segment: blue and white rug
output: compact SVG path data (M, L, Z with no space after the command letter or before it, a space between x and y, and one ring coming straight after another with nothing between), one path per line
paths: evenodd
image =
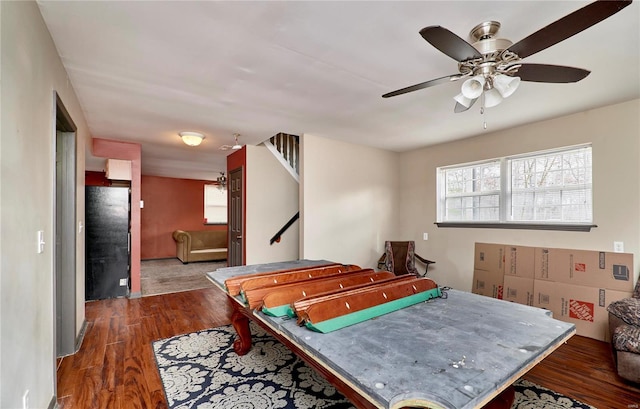
M236 334L231 325L178 336L153 342L153 347L169 409L334 409L353 408L352 404L321 376L309 367L287 348L259 327L252 324L253 346L246 356L237 356L232 347ZM566 409L571 408L590 409L594 408L524 380L514 383L516 397L512 409Z

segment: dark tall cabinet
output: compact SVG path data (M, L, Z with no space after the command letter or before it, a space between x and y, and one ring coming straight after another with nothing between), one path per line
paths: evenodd
M85 186L85 206L86 210L85 219L86 229L85 234L86 258L85 279L85 292L86 300L95 300L125 296L129 293L130 260L129 241L130 211L130 195L128 187Z

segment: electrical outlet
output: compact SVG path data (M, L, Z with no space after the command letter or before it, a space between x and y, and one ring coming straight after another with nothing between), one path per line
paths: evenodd
M23 409L29 409L29 391L28 389L24 392L22 400L23 404Z
M127 286L128 282L128 279L126 278L121 278L119 281L120 286Z
M619 253L623 253L624 251L624 243L620 241L614 241L614 252Z
M423 233L423 240L426 240L424 241L428 240L428 233L424 232L426 233Z

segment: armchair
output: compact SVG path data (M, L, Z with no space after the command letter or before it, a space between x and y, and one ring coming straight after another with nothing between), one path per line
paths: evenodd
M378 261L378 268L392 272L396 275L411 274L417 276L421 276L416 268L415 263L416 258L425 265L425 275L430 264L434 264L436 262L424 258L415 253L415 241L385 241L385 252Z
M638 280L635 287L632 297L613 302L607 307L609 314L609 328L611 341L618 375L623 378L640 384L640 280Z

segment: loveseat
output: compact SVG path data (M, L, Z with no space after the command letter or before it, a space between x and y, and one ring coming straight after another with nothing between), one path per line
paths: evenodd
M199 261L214 261L227 259L227 230L211 230L189 231L177 230L173 232L173 238L176 243L176 257L185 264L190 262Z

